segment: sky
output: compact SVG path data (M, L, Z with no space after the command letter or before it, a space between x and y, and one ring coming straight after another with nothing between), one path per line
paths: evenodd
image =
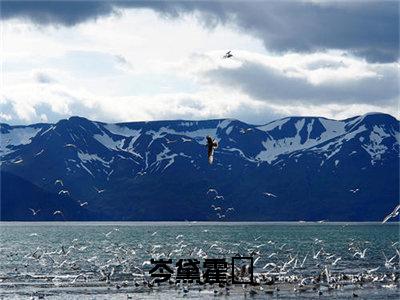
M0 122L11 124L28 124L42 122L53 122L76 115L104 122L121 122L181 119L195 120L217 118L235 118L253 124L263 124L286 116L319 116L336 119L343 119L370 112L384 112L399 118L399 1L145 1L0 1L1 56ZM224 54L230 50L234 57L223 59Z

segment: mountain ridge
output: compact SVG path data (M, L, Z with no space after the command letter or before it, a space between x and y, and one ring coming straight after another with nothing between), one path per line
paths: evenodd
M11 126L0 123L1 141L0 150L2 171L18 176L48 192L57 193L60 188L53 184L58 178L63 180L74 201L88 201L87 211L97 218L111 220L252 220L273 221L330 219L347 221L356 220L376 220L398 202L399 121L391 115L379 113L371 113L342 120L335 120L319 117L287 117L261 125L252 125L235 119L187 120L109 123L99 122L76 116L52 124L44 123L22 126ZM206 195L208 188L215 188L224 196L223 209L234 206L235 212L230 211L221 219L210 207L218 205ZM208 166L205 144L205 135L211 135L219 141L219 147L215 153L215 163ZM344 212L328 205L332 198L331 192L344 204ZM353 214L355 204L358 210L363 203L371 206L360 209L367 212L364 218ZM276 198L263 196L263 191L277 194ZM357 187L360 191L353 196L349 190ZM1 220L10 218L2 211ZM24 220L26 212L21 212L19 219ZM294 207L286 211L281 208L288 205ZM2 198L12 196L2 191Z

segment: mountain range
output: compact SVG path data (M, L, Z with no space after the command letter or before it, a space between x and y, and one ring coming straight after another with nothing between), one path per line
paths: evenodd
M1 140L0 146L1 172L1 220L26 221L74 220L163 221L201 220L206 221L381 221L399 202L399 121L391 115L376 112L343 120L333 120L320 117L288 117L262 125L252 125L233 119L221 119L197 121L176 120L109 124L80 117L71 117L53 124L42 123L23 126L0 124ZM216 139L219 145L215 152L213 165L208 163L206 141L207 134ZM34 215L31 209L40 211ZM58 209L63 214L54 214Z

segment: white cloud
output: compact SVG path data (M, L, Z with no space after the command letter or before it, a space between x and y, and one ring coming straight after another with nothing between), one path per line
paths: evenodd
M150 10L128 10L120 17L113 16L71 27L38 27L15 20L3 21L3 42L2 56L5 60L2 93L0 101L0 120L13 123L54 122L61 118L78 115L103 121L123 121L173 119L197 119L231 117L258 124L286 115L319 115L336 118L344 118L372 110L397 114L397 107L388 101L372 102L358 97L357 101L325 101L312 94L313 87L336 86L339 90L356 81L369 80L377 86L391 74L398 72L398 64L372 64L341 51L330 51L307 54L292 53L281 55L273 55L265 50L262 41L244 33L220 24L213 29L208 29L200 25L193 16L186 15L180 19L161 18ZM289 91L292 87L289 79L297 79L307 84L311 101L307 101L305 91L295 104L282 95L276 94L272 97L264 97L264 90L255 89L253 84L261 82L241 75L245 62L278 73ZM228 50L232 50L235 58L227 60L220 58ZM372 91L384 98L388 91L377 88ZM352 97L357 97L357 91L353 91ZM268 85L269 90L276 88Z

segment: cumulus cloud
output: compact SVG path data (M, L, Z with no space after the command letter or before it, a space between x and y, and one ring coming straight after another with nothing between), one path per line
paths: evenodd
M121 2L101 1L32 1L2 1L2 19L19 18L28 19L38 24L47 24L70 26L109 15L122 14L124 9L145 8L154 10L167 18L178 18L185 14L195 14L204 26L213 27L220 23L233 25L242 31L256 36L261 39L267 49L278 52L311 52L329 49L341 49L363 57L372 62L391 62L399 59L399 1L352 1L348 3L341 1L257 1L251 2L231 1L125 1Z

